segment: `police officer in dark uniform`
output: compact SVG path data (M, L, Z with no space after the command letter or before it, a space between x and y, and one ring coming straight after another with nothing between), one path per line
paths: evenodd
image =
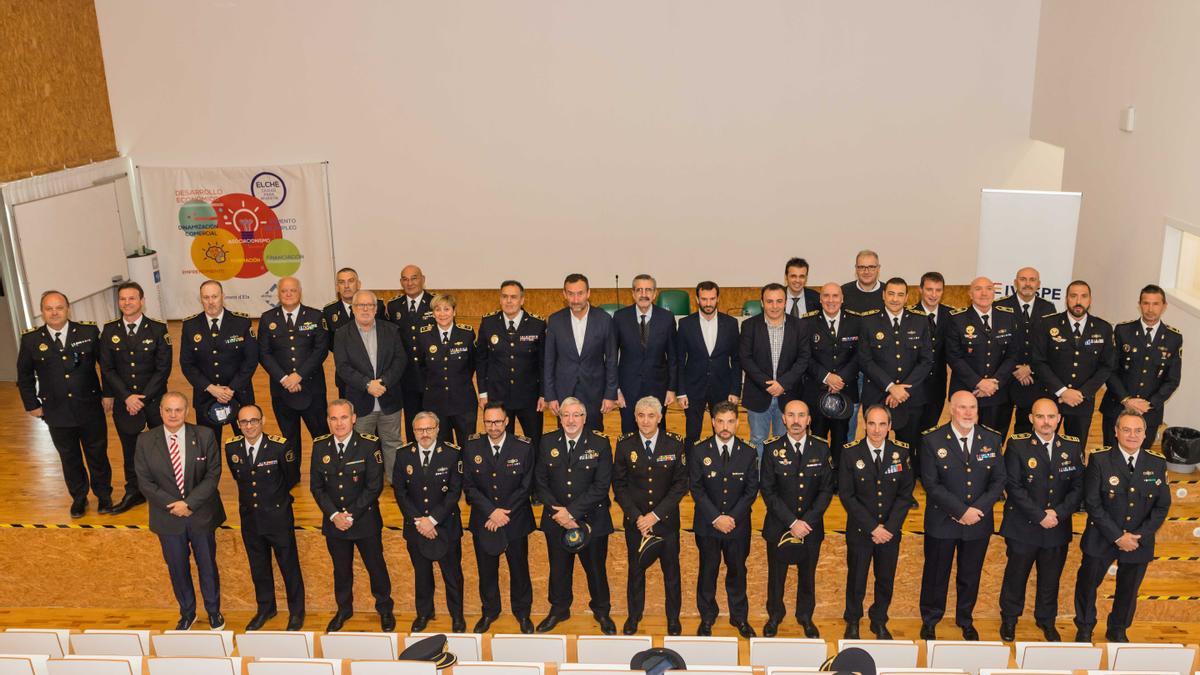
M291 489L300 481L300 457L286 438L263 434L263 411L257 405L249 404L238 410L237 421L244 434L232 437L225 445L226 462L238 487L241 534L246 551L258 610L246 627L247 631L260 630L277 612L271 557L273 553L278 563L286 592L289 613L288 630L299 630L303 627L305 612L305 593L295 534Z
M100 381L96 370L101 335L93 322L69 322L69 300L59 291L47 291L41 296L40 308L45 325L24 332L21 337L17 362L18 387L25 410L31 415L46 422L53 443L60 457L68 491L72 498L71 518L81 518L86 510L89 485L98 499L98 513L113 513L111 469L107 455L107 426L104 414Z
M947 387L948 383L947 370L946 335L950 326L950 313L954 308L941 303L945 288L944 276L940 272L932 271L923 274L920 281L918 302L909 308L913 313L924 315L930 324L930 341L932 356L931 373L924 383L925 395L925 402L922 407L918 428L927 429L938 425L947 399Z
M888 439L892 418L887 407L877 404L867 409L864 416L865 437L857 442L847 444L842 453L842 464L838 471L839 488L838 495L847 513L847 569L845 618L846 624L845 639L860 639L859 625L865 596L868 570L874 566L874 601L868 612L871 630L878 639L893 639L887 625L905 517L916 504L912 497L915 479L909 461L909 449L900 442Z
M137 282L126 282L118 286L118 306L123 316L104 325L100 338L99 352L100 370L106 397L111 398L111 414L122 448L125 479L124 497L113 507L113 514L122 513L146 501L139 487L134 464L137 437L144 429L161 426L160 399L165 392L172 365L172 346L166 323L149 318L142 313L144 301L143 290Z
M219 443L223 426L227 424L236 432L236 412L239 407L255 402L252 379L258 363L258 344L252 329L252 321L247 315L225 310L222 284L210 279L201 285L200 296L204 311L184 320L181 332L180 369L193 388L193 397L197 424L210 428Z
M1108 380L1116 364L1113 348L1113 332L1110 323L1089 314L1091 302L1090 287L1085 281L1072 281L1067 290L1066 311L1043 318L1035 324L1033 359L1035 371L1044 388L1044 395L1057 401L1063 420L1063 433L1079 438L1082 446L1086 448L1091 421L1096 406L1095 395Z
M417 413L428 408L423 406L424 385L417 348L417 341L420 330L426 326L432 326L435 322L431 306L433 295L425 290L425 278L420 268L415 265L406 265L401 272L401 285L403 293L387 303L386 312L388 319L400 326L402 339L410 359L409 366L405 370L401 380L404 415L406 423L406 437L409 442L415 440L412 429L413 419Z
M979 408L979 423L1004 433L1007 429L1000 429L1001 419L1007 412L1008 393L1016 365L1020 340L1019 329L1010 309L993 304L994 283L984 276L972 280L969 290L972 302L971 306L951 312L950 327L946 336L946 354L952 373L949 392L966 391L975 394ZM1006 416L1002 424L1009 423Z
M475 433L478 413L478 399L473 380L476 369L474 330L468 324L454 323L456 300L452 294L438 294L431 303L435 324L421 327L418 333L417 348L424 385L422 399L425 409L436 414L441 422L439 441L464 445L468 437Z
M977 599L982 568L994 526L993 506L1002 496L1006 476L1001 452L1002 436L977 423L977 403L969 391L957 391L950 398L951 420L946 424L924 433L922 441L920 469L923 486L928 496L924 519L924 566L920 589L921 640L936 639L936 625L944 615L951 568L957 555L957 592L956 621L965 640L979 640L979 635L973 624L973 610Z
M1139 299L1140 319L1121 323L1114 327L1116 367L1108 380L1106 392L1101 402L1102 424L1104 446L1111 447L1116 444L1115 429L1116 418L1123 409L1129 408L1142 414L1147 424L1146 436L1142 447L1147 450L1153 445L1163 418L1163 407L1178 387L1181 381L1183 337L1179 330L1162 322L1161 317L1167 306L1165 292L1158 285L1148 285L1142 289Z
M334 340L339 329L354 322L353 306L353 297L361 288L361 282L356 271L352 268L346 267L339 270L336 275L336 287L338 298L324 306L322 312L329 335L328 348L330 352L334 351ZM376 319L387 319L386 307L382 300L377 300ZM346 397L345 384L335 375L335 382L341 399Z
M1033 371L1032 362L1033 338L1035 334L1034 323L1042 317L1056 313L1054 305L1039 295L1040 275L1036 268L1026 267L1017 271L1013 284L1015 293L996 301L995 306L1012 308L1020 333L1017 364L1013 371L1013 381L1009 387L1010 403L1003 405L997 420L997 429L1007 429L1011 422L1013 433L1029 433L1033 430L1029 418L1033 403L1044 395L1037 373Z
M819 638L819 630L811 620L815 604L815 572L824 535L823 518L834 492L834 476L827 442L808 433L809 411L804 401L793 400L786 405L783 414L787 434L765 441L761 468L761 490L768 510L761 534L766 541L768 564L767 603L768 620L763 629L764 637L775 637L786 611L783 596L788 568L794 564L798 569L796 617L808 638Z
M413 431L417 440L400 447L393 469L392 484L396 500L404 517L403 531L414 574L416 616L410 632L422 632L434 615L434 563L439 566L445 587L447 609L452 619L452 632L460 633L466 630L463 614L463 575L461 563L462 526L458 502L462 494L463 474L462 454L457 446L439 440L439 419L434 413L424 410L415 416Z
M756 448L736 437L738 422L738 405L727 401L714 403L711 412L714 435L692 447L688 461L690 487L694 505L693 529L699 554L696 597L700 621L697 635L710 636L719 611L716 599L716 584L722 558L725 562L725 585L729 610L729 621L744 638L757 636L748 621L746 561L750 550L751 516L759 485Z
M803 399L813 413L811 433L817 437L829 439L834 469L838 467L839 454L847 439L850 419L829 419L820 410L819 401L824 392L840 392L853 404L858 403L859 395L856 383L859 371L857 354L861 331L861 318L843 308L841 285L828 283L821 287L820 296L821 309L807 313L804 318L805 334L811 336L811 355L805 380Z
M928 318L905 309L907 286L902 278L892 278L884 285L884 310L865 313L862 319L862 333L858 350L859 365L864 374L861 403L863 409L878 403L886 404L892 412L895 437L915 449L920 433L920 413L925 401L924 380L930 375L933 361ZM913 456L914 466L919 467L919 457Z
M546 537L550 571L548 593L550 612L537 626L537 632L547 632L569 617L573 599L572 582L575 558L578 557L585 573L591 599L589 606L603 634L614 635L617 629L610 616L610 593L607 575L608 536L613 530L610 512L609 489L611 485L613 456L609 440L601 432L585 430L587 412L584 403L573 397L567 397L559 405L560 428L544 435L535 466L535 483L543 504L541 528ZM586 534L584 546L574 550L567 547L563 534L568 531L580 530Z
M510 579L510 604L522 633L534 633L530 615L533 595L528 560L528 536L535 529L530 499L534 473L534 451L529 439L512 434L507 429L510 421L501 402L493 401L486 405L483 413L485 434L472 436L464 449L464 489L471 508L469 528L474 536L474 548L478 569L482 616L472 631L483 634L500 615L499 562L501 553L506 557Z
M521 426L521 432L530 439L534 449L538 447L543 430L544 400L541 396L546 323L544 318L524 310L524 287L519 281L506 280L500 286L500 309L483 317L480 326L476 345L477 379L480 403L501 402L509 420L508 434L515 434L517 421Z
M390 579L383 553L382 522L378 500L383 488L383 459L378 436L354 432L355 414L353 404L344 399L336 399L327 405L330 435L314 439L310 468L310 490L322 513L322 529L333 564L334 592L338 609L325 632L337 632L353 614L353 554L356 547L368 573L376 610L381 615L381 630L388 633L395 629Z
M1107 622L1105 637L1108 642L1129 642L1126 631L1133 621L1139 588L1148 565L1154 558L1155 536L1167 517L1172 501L1165 460L1161 454L1141 448L1146 433L1144 419L1135 412L1127 410L1119 415L1116 422L1117 446L1090 453L1084 479L1084 503L1089 517L1080 542L1083 556L1076 580L1075 603L1076 642L1091 642L1093 629L1097 621L1096 592L1113 562L1117 563L1115 595Z
M655 396L645 396L634 403L634 417L639 430L621 437L616 446L613 473L613 492L622 509L628 562L627 583L628 617L623 627L623 634L634 635L644 611L646 567L639 562L639 552L653 538L662 538L657 560L662 570L668 635L680 635L682 631L679 617L682 601L679 555L679 503L688 491L688 475L683 437L659 428L663 413L661 402Z
M1056 433L1060 421L1056 403L1043 398L1034 403L1032 411L1035 434L1014 434L1008 440L1005 451L1006 497L1000 533L1006 540L1007 558L999 599L1002 621L1000 631L1002 640L1013 642L1018 619L1023 611L1029 574L1035 563L1037 567L1037 583L1034 613L1036 624L1049 642L1061 639L1055 626L1060 578L1072 537L1072 515L1080 508L1083 492L1083 471L1082 448L1075 438Z
M301 461L300 425L302 418L312 439L327 433L328 427L325 418L326 388L324 362L329 352L329 335L323 315L319 310L301 304L302 296L300 282L293 277L285 277L278 282L279 306L264 313L259 320L258 339L259 359L269 376L272 407L277 421L285 437L293 439L293 449Z

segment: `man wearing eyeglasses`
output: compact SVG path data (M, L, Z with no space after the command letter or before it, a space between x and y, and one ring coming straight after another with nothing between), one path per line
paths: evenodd
M278 562L287 597L289 616L287 630L296 631L303 627L305 611L305 594L295 535L291 490L300 480L300 457L284 437L263 434L263 410L256 405L248 404L237 412L237 423L243 434L231 438L225 445L226 462L238 488L241 535L246 550L258 610L246 627L247 632L258 630L277 614L271 556Z
M353 296L361 290L361 282L356 269L345 267L338 271L335 278L335 286L338 297L324 307L322 311L329 334L328 350L333 353L335 346L335 341L339 329L354 322L354 314L352 308ZM387 319L386 309L382 300L376 299L376 318ZM335 383L338 389L338 395L342 398L346 397L345 384L335 375Z
M881 311L884 309L884 286L880 281L880 264L878 254L871 250L862 250L856 255L855 270L856 280L843 284L844 308L857 313L862 313L877 309Z

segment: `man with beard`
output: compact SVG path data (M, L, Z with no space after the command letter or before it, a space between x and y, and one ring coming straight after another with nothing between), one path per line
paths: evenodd
M560 402L573 397L585 407L588 430L603 431L603 416L616 407L618 387L616 330L608 313L590 305L590 286L586 276L574 272L564 279L563 296L568 306L552 314L547 321L545 356L543 376L544 398L552 414L558 415Z
M677 333L678 393L677 400L685 412L685 444L688 449L699 439L706 410L712 417L715 404L723 402L738 403L742 385L738 348L738 324L735 318L718 310L720 287L713 281L704 281L696 286L697 312L680 320Z

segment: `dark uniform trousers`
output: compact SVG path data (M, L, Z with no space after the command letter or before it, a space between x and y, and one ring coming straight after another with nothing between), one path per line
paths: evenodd
M181 328L180 369L193 388L193 404L196 415L196 424L211 429L218 444L222 444L222 429L228 425L234 437L240 433L237 424L237 411L239 406L255 403L252 378L258 364L258 342L253 331L251 320L247 315L224 309L217 333L212 331L211 319L203 312L185 319ZM206 390L209 383L229 387L235 392L229 416L224 423L214 422L207 413L218 401Z
M925 531L924 550L925 556L919 604L923 623L933 625L943 619L952 565L956 562L956 624L961 627L973 624L973 612L977 599L982 569L994 525L993 505L1002 495L1005 484L1005 472L1001 452L1002 438L997 434L976 423L971 439L969 457L964 457L957 433L949 423L925 433L922 439L920 471L923 485L929 495L924 518ZM969 506L983 511L982 519L970 527L956 522Z
M326 416L326 385L324 366L331 342L323 313L315 308L301 305L292 311L292 326L288 326L286 310L281 306L267 311L259 318L258 330L259 358L270 382L272 408L283 437L293 439L295 451L301 456L300 429L302 420L312 439L329 433ZM290 393L278 382L284 377L293 373L301 375L301 392Z
M628 617L636 621L644 617L646 573L637 560L642 537L635 520L644 513L655 513L660 519L651 530L652 534L663 538L663 547L657 561L662 571L665 600L665 613L668 621L678 621L682 603L680 563L679 518L679 502L688 491L689 480L682 436L659 430L656 435L652 454L645 449L640 431L625 435L617 444L614 462L614 493L624 512L624 530L628 560L627 583Z
M690 486L694 504L693 530L699 552L699 565L696 594L698 611L702 621L713 623L719 612L716 595L717 579L723 559L726 568L725 585L731 623L740 624L747 620L748 614L746 561L750 551L751 511L757 496L759 475L756 448L734 437L728 443L730 455L728 460L723 458L718 439L714 436L695 444L690 450L688 463ZM711 523L724 514L734 519L736 526L732 533L726 534L715 529Z
M439 559L435 561L425 557L415 539L406 539L406 548L413 564L415 592L415 609L417 616L427 617L431 618L435 616L434 601L434 592L436 588L434 565L438 566L444 584L448 613L453 617L463 617L463 594L464 580L461 561L461 538L451 538L448 542L447 552Z
M863 415L872 404L886 403L888 387L893 384L909 384L909 399L891 410L895 438L909 445L914 451L912 464L918 471L920 465L919 446L921 431L921 412L925 402L925 381L931 374L933 355L929 333L930 328L927 316L904 310L897 329L893 318L887 311L865 314L862 319L862 335L858 349L859 367L865 375L861 397Z
M843 309L836 323L836 334L830 332L828 319L821 310L814 310L805 315L804 322L811 341L811 356L804 384L804 399L810 410L811 425L810 432L819 438L828 438L834 470L840 466L840 453L849 438L852 411L846 419L829 418L821 412L819 405L820 397L829 389L822 383L830 374L840 376L845 384L842 392L852 404L859 402L859 394L856 384L859 372L857 354L861 329L860 319L856 314Z
M368 573L377 612L384 614L392 612L391 583L385 560L381 535L382 523L378 501L383 485L383 461L378 436L352 432L348 438L343 453L339 456L334 435L314 439L310 468L310 489L323 514L322 529L332 561L335 598L339 613L351 613L353 609L354 552L356 547ZM331 520L333 515L344 510L354 517L353 525L345 531L338 530Z
M225 455L231 474L238 486L242 541L245 545L258 611L275 611L276 605L272 554L278 564L286 593L289 615L303 615L305 611L305 590L296 541L290 491L300 480L300 458L283 437L264 435L260 437L253 463L248 457L245 438L237 435L225 444Z
M489 401L501 403L510 419L507 430L510 435L516 434L518 421L523 435L529 438L534 450L539 447L544 425L544 413L537 410L537 402L542 390L545 332L546 324L543 317L525 311L510 332L507 326L509 320L498 310L483 317L480 323L476 345L477 381L480 392L486 393Z
M1050 450L1036 435L1015 434L1007 441L1005 456L1007 491L1005 515L999 532L1006 539L1007 559L999 599L1002 619L1015 622L1023 612L1029 575L1036 564L1037 571L1034 616L1038 625L1053 625L1058 612L1058 597L1061 575L1072 537L1071 515L1078 510L1083 495L1083 465L1081 448L1074 438L1055 435ZM1053 509L1059 520L1057 528L1045 529L1040 524L1047 509Z
M111 468L107 454L107 425L100 399L101 385L96 371L101 339L98 329L91 323L70 322L60 337L64 347L59 347L46 326L27 331L21 336L18 360L18 387L26 410L41 409L53 443L60 457L65 482L72 499L86 498L89 486L100 501L111 499ZM132 455L126 469L133 472Z
M1081 446L1086 448L1092 419L1096 405L1095 394L1107 381L1115 366L1115 357L1113 351L1113 331L1110 323L1089 314L1081 334L1074 336L1072 319L1064 312L1044 317L1034 324L1033 347L1034 369L1043 385L1047 398L1055 399L1061 388L1071 388L1083 393L1083 401L1075 407L1059 404L1063 432L1080 440Z
M1090 454L1084 481L1084 501L1088 514L1088 522L1080 542L1083 557L1077 575L1074 601L1076 627L1090 631L1097 624L1096 594L1111 565L1117 563L1115 595L1107 622L1108 630L1124 630L1132 624L1136 609L1138 591L1154 552L1155 535L1167 517L1171 501L1165 458L1144 449L1138 453L1134 471L1129 470L1124 453L1119 449L1107 449ZM1120 552L1113 542L1127 531L1140 534L1139 548L1132 552Z
M392 487L404 517L404 533L407 550L414 570L415 610L418 617L433 617L436 585L433 568L437 564L444 584L448 612L452 618L461 618L463 614L463 592L464 580L461 562L462 527L458 501L462 494L463 472L462 455L458 447L441 442L429 449L427 464L417 443L410 443L398 449L392 477ZM416 529L415 520L424 517L432 518L437 524L438 535L445 538L447 549L444 555L434 561L421 548L423 536Z
M717 600L717 582L722 562L725 566L725 588L729 609L730 621L742 623L748 619L748 603L746 590L747 576L746 562L750 549L750 528L739 528L741 532L728 538L696 535L696 543L699 554L699 565L696 596L698 609L702 621L714 622L720 610Z
M912 493L915 478L910 467L908 448L894 441L885 441L882 450L880 466L876 468L873 454L865 438L843 448L843 463L839 470L839 497L847 511L847 575L844 618L848 622L857 622L862 618L869 569L874 569L874 601L868 611L871 622L886 624L893 593L904 519L914 504ZM882 524L894 537L886 543L876 545L871 539L871 532Z
M1182 368L1181 357L1183 337L1179 330L1160 321L1155 327L1153 343L1149 342L1139 319L1118 324L1114 328L1116 367L1109 379L1105 395L1101 402L1103 444L1107 447L1116 447L1115 423L1124 406L1122 401L1129 397L1142 398L1151 404L1150 410L1145 414L1146 432L1142 447L1147 450L1153 446L1163 419L1163 406L1180 385Z
M809 434L803 441L803 451L798 451L788 435L770 439L765 442L761 470L762 493L768 509L762 532L766 543L768 566L767 595L766 607L769 621L779 623L786 614L783 596L789 566L796 565L798 574L795 617L802 622L811 620L815 605L815 574L824 533L823 518L833 494L834 482L829 450L827 442ZM797 549L795 562L790 562L779 552L778 543L796 519L804 520L813 529L800 544L787 544Z
M541 528L546 537L550 571L548 594L551 614L561 617L569 617L573 599L573 578L575 557L579 559L586 576L590 598L589 607L595 616L608 616L611 609L611 599L607 571L608 536L613 530L610 512L609 490L612 477L612 450L608 439L598 431L583 430L573 451L569 452L564 432L560 429L543 435L535 468L535 481L543 503ZM580 550L575 553L567 549L562 542L563 530L551 517L555 506L567 507L580 526L587 524L592 528L590 541Z
M509 599L513 615L519 618L529 618L532 605L533 591L528 562L528 537L509 539L503 555L506 560L510 578ZM477 539L474 547L479 576L479 589L481 600L481 611L484 616L495 617L499 615L502 604L499 582L500 555L492 556L483 551Z
M410 360L401 378L401 388L403 396L403 408L407 441L412 443L416 440L412 430L413 421L417 413L423 411L424 384L420 367L417 343L418 333L422 327L436 323L431 308L432 294L427 291L415 302L416 312L410 310L410 298L402 294L386 304L386 315L388 319L400 326L402 339Z
M472 379L476 372L475 353L475 333L467 324L451 324L443 341L441 328L435 325L420 327L416 341L424 389L422 400L423 409L436 413L440 419L439 442L465 446L469 437L475 433L479 409L477 394Z

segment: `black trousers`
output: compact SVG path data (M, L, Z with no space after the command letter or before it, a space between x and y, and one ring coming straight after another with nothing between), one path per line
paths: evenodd
M275 533L260 533L253 524L253 515L245 514L242 520L241 537L246 550L258 611L274 611L276 607L272 554L278 564L286 593L289 615L303 615L305 611L305 589L299 560L295 533L293 529Z
M1068 544L1052 547L1035 547L1016 545L1007 541L1007 559L999 599L1001 618L1014 623L1023 613L1028 579L1031 571L1036 563L1037 573L1034 613L1035 621L1040 625L1053 625L1058 613L1058 597L1061 575L1068 552Z
M692 399L689 395L689 407L684 410L685 418L685 452L689 450L701 437L704 431L703 426L704 416L706 412L710 414L714 402L703 401L699 398Z
M85 498L90 488L99 500L111 500L112 488L112 470L107 454L107 423L102 411L97 409L97 414L85 420L78 426L50 426L49 431L52 442L59 455L68 492L73 499ZM131 459L127 470L134 469Z
M832 464L835 470L840 466L840 458L841 450L848 441L849 419L830 419L817 412L811 415L812 423L811 431L816 437L828 438Z
M1074 604L1076 613L1075 626L1091 631L1097 622L1096 597L1098 588L1105 577L1108 569L1116 559L1116 548L1111 554L1101 557L1084 554L1077 575ZM1138 591L1145 575L1148 563L1118 562L1115 595L1107 623L1108 630L1124 630L1131 625L1135 614Z
M469 436L475 433L478 414L478 407L472 407L468 412L453 414L446 414L439 411L433 411L439 416L439 441L445 443L453 443L460 448L464 447Z
M426 558L421 552L415 539L406 539L406 545L414 572L415 598L415 609L417 617L435 617L434 596L436 586L433 568L435 564L439 567L445 588L447 609L452 618L461 618L463 614L463 574L461 562L461 538L450 537L448 549L444 556L436 561ZM420 537L419 533L414 533L413 537Z
M680 561L680 543L679 532L664 536L663 548L657 562L662 571L665 596L665 613L668 621L678 622L682 603ZM628 617L635 621L640 621L643 616L645 604L646 571L641 568L637 561L638 549L643 535L634 527L626 527L625 532L628 565L627 578L627 595Z
M332 560L335 598L339 613L353 613L353 558L356 547L369 575L371 591L375 599L376 611L381 614L390 613L393 609L393 601L391 597L391 584L383 553L381 533L374 533L360 539L345 539L326 536L326 544Z
M329 433L327 421L325 393L321 390L320 394L313 392L311 404L303 410L298 410L284 403L272 399L272 407L282 436L290 441L292 448L297 452L297 460L302 463L303 459L303 444L301 440L301 420L309 432L310 440Z
M1089 411L1085 414L1066 414L1062 415L1061 429L1064 433L1078 438L1082 447L1086 451L1091 422L1093 415L1093 411Z
M146 405L143 409L145 424L142 429L128 433L122 430L122 426L117 419L118 415L129 417L126 413L114 409L113 419L122 448L124 481L124 495L129 496L141 496L141 493L135 468L136 439L143 429L160 426L162 422L158 405ZM119 406L123 409L124 401L115 401L113 406Z
M586 576L590 598L589 607L595 616L608 616L611 610L611 601L606 565L608 546L608 535L595 537L578 553L570 552L551 536L547 534L547 548L550 568L548 596L551 614L561 617L568 617L573 603L573 586L574 558L578 558Z
M814 541L808 540L802 546L803 550L799 561L796 565L798 577L795 616L799 622L810 621L815 607L815 572L819 558L821 540ZM774 541L768 540L766 546L768 562L767 598L766 605L768 620L774 623L780 623L786 614L786 609L783 598L788 570L792 565L781 560Z
M414 386L407 381L407 376L402 381L403 409L403 414L405 422L405 437L407 442L415 442L416 438L412 430L415 416L423 410L423 389ZM409 368L413 367L410 363Z
M1163 419L1163 412L1161 408L1150 410L1144 417L1146 424L1146 434L1141 449L1148 449L1153 446ZM1115 427L1120 410L1113 412L1102 412L1102 423L1103 445L1107 447L1117 447Z
M862 619L866 591L868 568L874 567L874 595L873 602L868 611L870 622L886 624L889 617L888 612L893 596L895 575L899 555L901 536L896 536L886 544L847 544L847 561L846 602L843 617L847 622L856 622Z
M206 611L210 616L219 613L221 608L219 574L216 562L216 546L214 530L195 528L188 523L181 534L159 534L159 540L181 616L194 616L197 608L195 592L192 579L190 558L194 555L200 584L200 588Z
M509 422L507 426L507 432L516 435L516 423L520 423L522 434L530 439L532 446L535 450L539 447L540 439L543 433L544 421L544 413L537 410L536 404L525 408L511 409L506 407L505 411L509 418Z
M922 623L934 625L944 618L951 568L957 558L956 591L956 625L961 627L973 624L973 610L977 600L982 569L990 538L970 540L937 538L926 535L924 542L925 557L919 603Z
M745 623L748 617L748 605L746 589L746 563L750 548L750 533L748 529L742 536L728 539L708 536L696 536L696 542L699 553L699 568L696 594L698 611L703 622L714 623L719 613L716 595L716 586L722 558L726 566L725 585L731 623Z
M528 558L528 537L522 537L516 540L510 540L503 555L506 559L509 572L509 598L513 615L518 618L526 618L530 616L533 594ZM478 537L475 537L475 554L479 575L479 591L482 615L486 617L497 618L502 611L501 594L499 584L499 575L500 555L492 556L483 551Z

